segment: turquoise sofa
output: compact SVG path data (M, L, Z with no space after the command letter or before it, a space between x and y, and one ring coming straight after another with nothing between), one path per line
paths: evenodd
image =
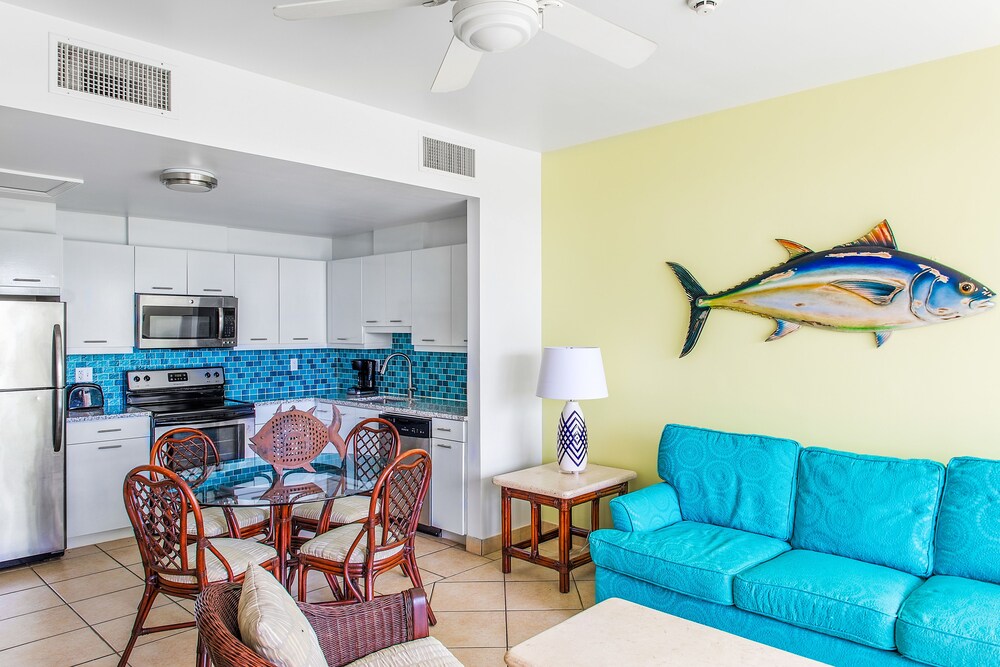
M801 446L792 440L667 425L659 445L658 472L663 482L612 500L611 510L615 528L596 531L590 535L590 551L596 567L596 601L617 596L832 665L939 665L977 667L1000 664L1000 461L955 457L947 467L931 460L904 460Z

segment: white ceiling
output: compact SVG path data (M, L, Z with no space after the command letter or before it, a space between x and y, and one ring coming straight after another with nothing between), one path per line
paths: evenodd
M128 0L4 0L12 4L116 32L499 141L542 152L802 90L1000 44L1000 1L984 0L725 0L715 14L703 17L689 10L683 0L573 0L577 5L656 41L660 46L650 61L626 71L542 33L520 50L485 57L469 89L436 95L428 91L451 36L450 4L432 8L414 7L394 11L291 23L272 17L273 0L173 0L165 3Z
M19 171L82 179L85 183L58 196L55 201L59 209L215 224L232 227L331 237L414 223L466 216L466 199L458 195L357 175L60 118L0 107L0 167ZM188 193L169 191L158 182L159 169L173 166L206 168L219 175L219 188L209 193Z

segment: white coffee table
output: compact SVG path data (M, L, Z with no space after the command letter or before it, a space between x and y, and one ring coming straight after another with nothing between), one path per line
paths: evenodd
M510 667L605 667L609 665L697 667L801 667L822 665L815 661L621 599L610 598L509 649L505 656L505 663Z

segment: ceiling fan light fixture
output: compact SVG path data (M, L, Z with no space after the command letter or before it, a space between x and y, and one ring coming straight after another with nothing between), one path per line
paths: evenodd
M182 192L208 192L218 187L218 178L213 174L205 170L194 168L170 168L162 171L159 177L160 182L169 189Z
M537 32L539 28L538 4L536 0L457 0L453 14L453 26L455 34L463 43L475 50L490 53L497 53L511 50L528 42Z

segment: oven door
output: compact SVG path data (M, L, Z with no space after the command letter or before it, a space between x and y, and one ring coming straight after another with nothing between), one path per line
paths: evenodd
M136 294L136 347L142 349L162 349L226 347L236 345L237 298L233 297L208 297Z
M202 431L212 440L218 451L222 461L238 460L246 458L247 446L247 440L254 432L254 417L221 421L216 420L200 422L196 419L181 424L159 425L154 425L154 442L159 439L162 435L175 428L190 428Z

